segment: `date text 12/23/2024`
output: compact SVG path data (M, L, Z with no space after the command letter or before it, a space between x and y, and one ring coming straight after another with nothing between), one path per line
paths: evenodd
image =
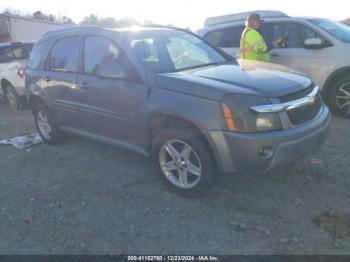
M129 261L205 261L220 261L219 257L215 256L170 256L160 256L156 255L158 256L128 256L127 259Z

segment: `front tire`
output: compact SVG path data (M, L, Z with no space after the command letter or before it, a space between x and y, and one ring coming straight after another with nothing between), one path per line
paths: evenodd
M344 78L337 82L335 86L331 89L330 94L330 106L334 113L335 113L345 118L350 119L350 77L344 77Z
M11 109L15 111L19 109L20 107L20 98L15 89L12 85L10 85L6 87L6 99Z
M210 153L208 147L199 136L192 132L188 132L188 130L179 130L169 129L161 132L154 140L152 148L152 159L155 171L168 188L176 193L186 197L192 197L201 196L209 193L219 178L216 174L217 172L213 158Z
M56 144L60 140L62 136L60 131L58 129L50 111L45 104L41 103L40 103L35 106L34 111L35 124L38 131L38 132L45 143L50 144Z

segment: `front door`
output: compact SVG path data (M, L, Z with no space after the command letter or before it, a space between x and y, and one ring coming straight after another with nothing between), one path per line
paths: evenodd
M129 78L129 64L125 55L112 41L106 38L98 36L87 36L84 40L84 60L83 73L78 76L78 90L80 101L80 110L87 116L87 120L83 126L86 131L105 138L127 142L136 143L133 139L136 133L135 126L135 114L143 102L143 98L146 94L145 86ZM111 69L108 75L104 75L104 72L100 72L100 68L107 68L115 65L121 66L120 70L124 72L124 74L115 75L111 74Z
M327 46L327 40L309 28L302 24L290 22L280 22L276 23L269 23L264 25L264 35L268 39L272 37L266 36L267 31L273 36L271 41L275 41L280 37L282 37L284 41L279 48L273 49L270 52L271 58L271 62L287 66L297 70L306 74L314 81L317 82L317 76L324 70L329 62L330 50ZM310 38L319 38L325 43L324 48L314 49L307 49L304 45L304 41Z

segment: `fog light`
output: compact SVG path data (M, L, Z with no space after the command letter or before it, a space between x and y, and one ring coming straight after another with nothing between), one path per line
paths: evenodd
M273 155L274 151L272 147L270 146L262 146L264 147L260 148L258 152L259 156L265 159L269 158Z

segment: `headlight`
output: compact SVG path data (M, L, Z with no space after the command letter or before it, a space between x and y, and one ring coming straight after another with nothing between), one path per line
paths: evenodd
M258 113L256 123L257 131L268 131L272 130L281 129L281 125L280 120L277 114L275 113Z
M269 100L260 96L250 95L235 94L231 94L226 96L222 100L222 105L223 113L226 125L228 130L230 131L246 133L260 132L277 130L281 130L282 127L278 113L258 113L252 110L250 107L253 106L270 104Z

